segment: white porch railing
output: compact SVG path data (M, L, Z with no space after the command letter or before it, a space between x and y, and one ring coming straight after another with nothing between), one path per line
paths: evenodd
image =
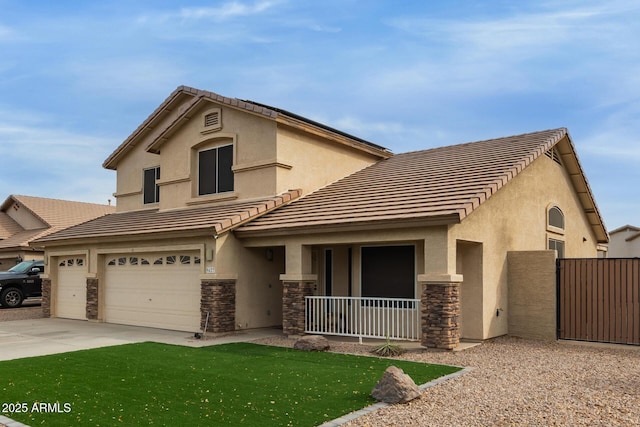
M360 297L308 296L305 300L305 333L350 336L361 338L388 338L398 340L420 340L421 332L420 299L407 299Z

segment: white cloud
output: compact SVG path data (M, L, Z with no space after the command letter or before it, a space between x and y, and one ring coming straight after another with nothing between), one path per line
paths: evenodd
M51 125L50 118L24 112L8 111L0 108L0 138L3 142L0 147L2 187L7 194L22 194L103 203L107 202L115 190L115 175L100 168L103 161L117 142L104 138L74 133Z
M276 0L264 0L255 2L251 4L234 1L224 3L217 7L185 7L176 11L160 13L148 13L139 16L136 20L139 24L161 24L178 20L183 24L188 21L208 21L221 22L243 17L248 17L262 14L272 9L283 2Z
M275 1L259 1L252 4L246 4L236 1L225 3L218 7L182 8L178 14L180 18L189 20L194 19L196 20L203 19L218 21L222 21L233 18L254 15L262 13L281 2Z

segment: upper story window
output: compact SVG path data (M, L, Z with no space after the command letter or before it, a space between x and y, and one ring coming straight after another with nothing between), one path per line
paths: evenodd
M198 152L198 196L234 191L234 177L232 169L233 163L233 144L204 150Z
M564 215L560 209L556 206L552 206L548 211L548 224L549 228L558 229L553 231L564 230L565 226L564 221Z
M548 249L556 251L558 258L564 258L565 254L565 243L564 239L565 225L565 220L563 212L556 206L550 206L547 211L547 227L548 235L547 233Z
M144 169L143 174L143 196L144 204L151 204L159 202L159 195L160 195L158 183L157 183L160 178L160 167L158 166L152 168Z

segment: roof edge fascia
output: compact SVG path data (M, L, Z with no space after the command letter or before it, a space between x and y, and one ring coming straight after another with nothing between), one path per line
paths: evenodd
M351 231L355 232L410 228L424 226L432 226L451 225L460 223L460 218L459 214L451 214L430 219L418 218L407 220L390 220L370 221L352 222L339 224L304 226L281 228L272 228L264 230L241 230L237 229L233 230L238 238L273 237L331 233L338 232L342 233Z
M167 108L172 105L180 95L185 94L196 96L198 91L196 89L183 85L178 87L151 113L105 160L102 165L105 169L115 170L118 162L119 162L123 155L127 153L131 146L135 146L134 142L142 135L145 130L152 129L150 126L163 111L173 111Z
M595 224L589 223L593 230L598 243L609 243L609 236L601 214L590 186L580 161L574 144L568 131L567 130L566 135L567 146L571 149L569 153L559 153L564 163L566 161L565 157L574 162L574 166L579 170L579 182L583 185L590 204L590 206L582 206L586 217L590 213L589 210L593 210L599 223ZM574 191L578 192L580 188L577 188L573 178L575 175L570 177L572 183L574 187ZM558 145L559 141L554 146Z

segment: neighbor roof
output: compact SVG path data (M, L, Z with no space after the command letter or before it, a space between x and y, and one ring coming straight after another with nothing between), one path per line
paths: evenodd
M537 158L566 138L567 143L560 155L568 171L599 242L608 242L608 236L566 129L562 128L527 134L399 154L370 166L308 195L287 206L239 227L236 231L240 237L286 234L316 230L325 232L349 229L365 229L374 225L406 226L413 224L428 225L457 223L461 221Z
M3 214L14 223L9 223L6 218L0 221L5 225L5 229L11 232L4 240L0 240L0 249L6 248L27 247L29 242L37 238L46 236L71 226L114 212L116 207L107 205L72 201L21 195L11 195L0 205L1 219ZM12 206L18 209L25 209L34 217L43 223L43 227L36 229L26 229L9 217L6 211Z
M180 125L191 119L203 104L212 102L245 111L285 125L333 136L337 140L384 158L392 155L386 148L328 126L281 109L276 108L255 102L226 97L215 93L186 86L179 86L175 91L171 93L141 125L104 161L103 166L108 169L115 169L120 159L147 136L152 136L151 140L144 149L150 152L157 153L159 148ZM165 119L176 111L180 111L168 124Z
M9 237L22 230L22 227L9 216L9 215L2 211L0 211L0 239L5 239Z
M58 232L37 240L37 243L49 243L62 240L132 236L137 236L146 234L186 232L209 233L213 235L219 235L243 223L283 205L300 196L300 190L292 190L277 196L246 201L241 201L190 208L167 210L157 210L159 209L130 211L111 214Z

